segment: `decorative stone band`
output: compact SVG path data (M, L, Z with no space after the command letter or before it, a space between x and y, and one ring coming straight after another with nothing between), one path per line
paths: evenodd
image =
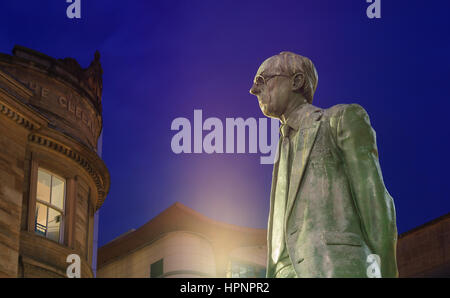
M80 165L90 176L93 180L97 188L98 198L96 209L100 208L104 201L106 196L109 185L105 185L105 181L109 179L104 179L95 168L94 168L89 160L78 152L65 145L46 136L41 135L36 133L31 133L28 138L30 142L47 148L64 155Z
M1 102L0 103L0 112L18 124L26 128L27 129L32 130L36 128L36 125L22 115L18 113L6 105Z
M188 275L198 277L210 278L214 278L215 276L212 275L207 273L195 270L175 270L173 271L165 272L164 274L159 277L161 277L163 278L176 275Z

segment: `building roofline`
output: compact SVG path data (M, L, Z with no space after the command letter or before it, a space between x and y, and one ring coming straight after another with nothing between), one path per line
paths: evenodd
M410 235L422 230L425 228L438 224L443 221L447 219L450 219L450 213L448 213L441 216L423 224L416 227L410 230L399 235L399 238L403 238Z
M175 202L174 204L169 207L169 208L174 207L178 208L183 211L199 218L200 219L223 228L241 232L248 233L259 233L262 231L267 231L264 229L260 229L248 227L241 226L224 222L214 220L197 211L194 210L179 202Z
M132 252L160 238L161 235L178 231L192 231L206 236L216 242L214 238L219 238L233 235L233 239L238 243L250 245L266 245L266 229L259 229L240 226L214 220L178 202L176 202L143 225L135 230L121 235L99 248L98 257L98 268L112 260ZM173 221L174 218L179 218L179 221Z
M102 107L95 95L83 76L84 74L90 67L84 68L78 63L76 59L71 58L57 59L33 49L18 45L15 45L12 51L12 55L0 53L0 61L25 67L32 68L37 71L54 77L70 87L88 100L89 104L96 110L99 115L102 115Z

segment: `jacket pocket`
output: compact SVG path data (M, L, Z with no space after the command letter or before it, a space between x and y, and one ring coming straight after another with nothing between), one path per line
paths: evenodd
M346 232L348 233L334 232L324 232L323 235L324 240L327 245L345 245L358 246L362 246L362 240L360 236L358 234L352 233Z

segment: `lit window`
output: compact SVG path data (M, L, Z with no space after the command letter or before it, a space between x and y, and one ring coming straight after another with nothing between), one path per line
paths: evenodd
M156 263L151 264L150 273L150 277L153 278L162 277L163 273L163 259L161 259L155 262Z
M65 189L65 180L43 169L38 169L36 204L35 223L35 232L50 239L58 242L62 242L64 213Z

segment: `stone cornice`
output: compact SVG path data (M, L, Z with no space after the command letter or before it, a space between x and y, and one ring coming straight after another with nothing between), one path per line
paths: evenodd
M0 61L6 62L6 63L18 66L18 65L38 71L48 76L55 78L69 86L74 90L84 97L88 98L91 105L97 110L100 115L102 114L102 106L96 99L91 89L87 86L85 82L78 77L73 71L69 71L74 67L68 67L67 63L64 63L64 59L57 59L31 49L21 46L16 45L13 50L13 55L11 55L0 53ZM78 64L75 60L68 58L72 60Z
M0 113L3 114L19 125L29 130L32 130L38 127L39 127L36 123L32 121L23 115L17 112L13 109L11 108L7 105L0 101ZM1 93L1 88L0 91Z
M34 95L33 91L29 89L19 81L7 73L0 70L0 117L5 116L15 124L28 130L29 131L28 140L29 144L41 147L61 155L79 165L91 179L96 188L97 198L94 203L96 211L103 203L109 190L110 182L110 178L108 170L102 159L98 156L94 149L89 147L79 139L77 139L78 135L72 136L54 124L55 119L50 119L48 115L44 115L38 108L29 104L30 100ZM6 57L10 59L20 59L22 58L0 54L0 61ZM96 115L101 120L101 115ZM101 122L99 130L101 132Z
M98 199L96 203L96 209L100 208L105 199L109 189L109 173L106 166L96 153L70 137L49 127L43 126L25 115L4 102L0 100L0 115L4 115L14 122L30 131L28 138L28 142L41 146L64 155L81 166L88 174L92 179L95 184L97 189ZM54 138L45 135L48 134L58 136L57 138L62 140L58 141ZM0 95L5 93L0 87ZM80 150L75 149L76 147Z
M88 109L95 113L89 119L96 123L97 128L95 133L93 132L95 138L98 139L103 128L102 107L101 103L95 103L91 94L80 86L81 83L64 71L56 71L52 65L44 67L41 63L31 61L24 58L0 53L0 82L4 82L15 90L12 95L15 99L29 104L32 98L40 98L42 95L35 90L32 90L27 87L30 82L20 81L20 76L17 74L11 74L7 68L12 68L23 73L34 73L38 74L37 78L41 78L43 82L50 84L56 82L62 87L76 95ZM35 101L33 107L38 110L40 109L40 103ZM55 111L50 111L67 120L69 119ZM58 60L51 58L52 63L58 63ZM62 93L53 93L53 96L60 96ZM34 81L35 86L42 83L38 81ZM55 92L48 85L48 91ZM89 144L95 148L95 141ZM67 104L67 98L63 95L66 106ZM44 107L43 116L47 107ZM73 127L78 125L72 123ZM5 89L5 92L10 91ZM73 109L78 107L71 107Z
M19 95L25 98L29 98L29 97L33 96L33 92L15 79L10 76L2 71L0 71L0 79L2 79L9 83L17 91Z
M104 163L95 152L78 142L68 136L49 127L45 124L32 120L32 116L28 117L23 114L36 113L26 106L21 104L22 109L15 108L3 101L0 96L0 115L4 115L14 122L30 131L28 138L29 142L46 148L63 155L80 165L92 179L97 189L98 199L96 202L96 211L100 208L104 201L108 192L110 182L108 169ZM10 98L10 97L4 90L0 88L0 94ZM55 135L60 141L46 135L46 134ZM24 113L19 112L19 110L24 110ZM79 148L78 150L74 148Z
M90 176L95 184L97 189L98 199L96 203L96 210L100 208L104 201L109 190L109 174L107 169L102 160L95 154L88 154L92 156L88 157L87 152L82 153L78 150L64 144L63 143L52 138L39 133L32 132L28 137L28 141L36 145L44 147L57 153L61 154L75 162L83 168ZM100 174L104 172L104 175Z
M0 82L5 83L10 87L9 90L0 87L0 113L4 115L21 126L29 130L37 129L48 123L47 119L40 113L28 105L23 102L29 99L34 93L19 82L0 70Z
M4 72L0 70L0 102L0 118L3 115L17 125L21 126L29 131L28 142L47 149L62 155L78 164L91 178L96 187L97 197L95 204L96 211L103 204L109 189L110 181L108 169L96 152L77 139L61 131L56 127L50 125L50 121L38 110L27 103L33 95L32 91L15 79Z

